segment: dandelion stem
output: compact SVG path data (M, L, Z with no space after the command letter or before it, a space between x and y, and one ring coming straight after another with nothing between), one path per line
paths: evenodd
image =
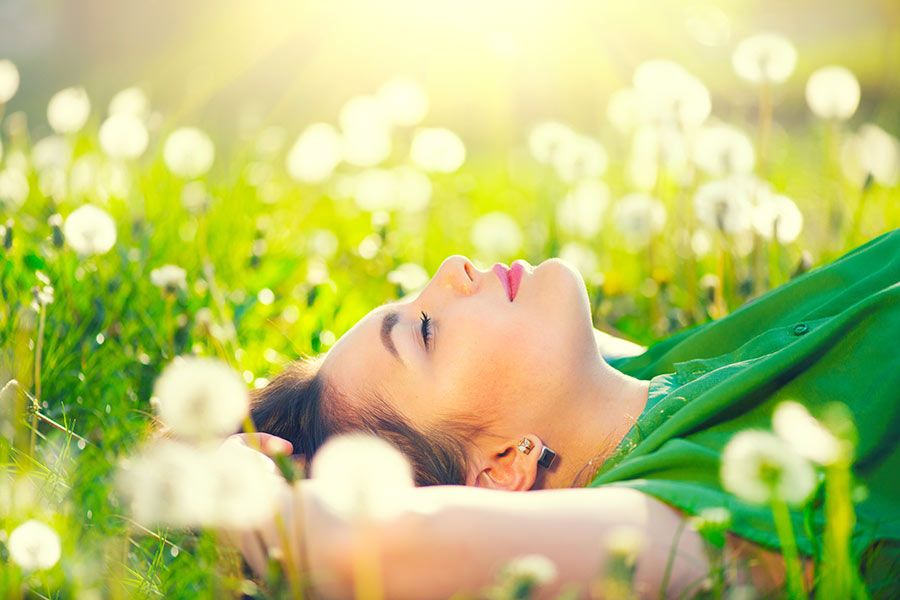
M825 487L825 504L826 520L821 588L821 597L836 598L850 598L855 596L854 589L858 584L848 551L850 538L855 520L851 499L849 463L842 460L826 468Z
M786 502L775 495L771 503L776 529L779 539L785 564L785 568L788 597L794 600L802 600L807 598L804 588L802 572L795 538L788 508Z
M768 168L768 140L771 128L773 110L772 107L771 88L768 82L764 82L760 87L758 114L759 124L759 167L761 175L765 178Z
M363 515L358 518L355 525L357 532L356 538L358 542L353 549L353 564L354 596L355 600L382 600L383 596L382 589L381 575L379 570L376 531L368 516Z

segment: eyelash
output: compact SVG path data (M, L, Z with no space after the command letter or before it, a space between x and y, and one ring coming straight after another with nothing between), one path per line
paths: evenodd
M421 329L424 342L427 350L429 346L429 341L431 338L431 319L423 310L421 319L422 323Z

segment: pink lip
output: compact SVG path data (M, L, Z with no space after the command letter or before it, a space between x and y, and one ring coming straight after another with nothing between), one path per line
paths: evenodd
M502 263L495 263L492 268L493 272L497 275L505 289L508 298L513 301L519 289L520 283L528 263L522 260L517 260L512 263L511 268Z

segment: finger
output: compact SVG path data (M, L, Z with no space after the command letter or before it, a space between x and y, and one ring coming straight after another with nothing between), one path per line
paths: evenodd
M243 433L233 435L228 438L239 442L251 448L262 452L267 455L284 454L291 454L293 450L293 445L289 441L274 435L265 433Z

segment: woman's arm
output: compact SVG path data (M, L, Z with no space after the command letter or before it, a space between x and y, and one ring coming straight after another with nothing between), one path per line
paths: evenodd
M580 597L587 597L590 583L603 574L610 554L609 545L627 529L645 540L638 548L634 583L639 597L658 597L671 552L674 556L665 596L670 597L700 582L709 568L700 537L675 510L639 492L622 488L571 488L520 493L462 486L434 486L417 488L398 494L397 501L407 507L403 514L391 520L374 524L368 535L353 532L344 524L337 530L321 526L319 499L314 487L300 485L305 498L304 543L317 558L311 561L314 578L318 567L323 575L313 581L325 598L353 598L354 557L367 550L376 552L385 598L424 600L428 598L447 598L458 592L475 593L493 582L502 564L520 555L538 553L554 561L559 573L555 581L539 589L537 598L553 598L566 587L576 586Z

